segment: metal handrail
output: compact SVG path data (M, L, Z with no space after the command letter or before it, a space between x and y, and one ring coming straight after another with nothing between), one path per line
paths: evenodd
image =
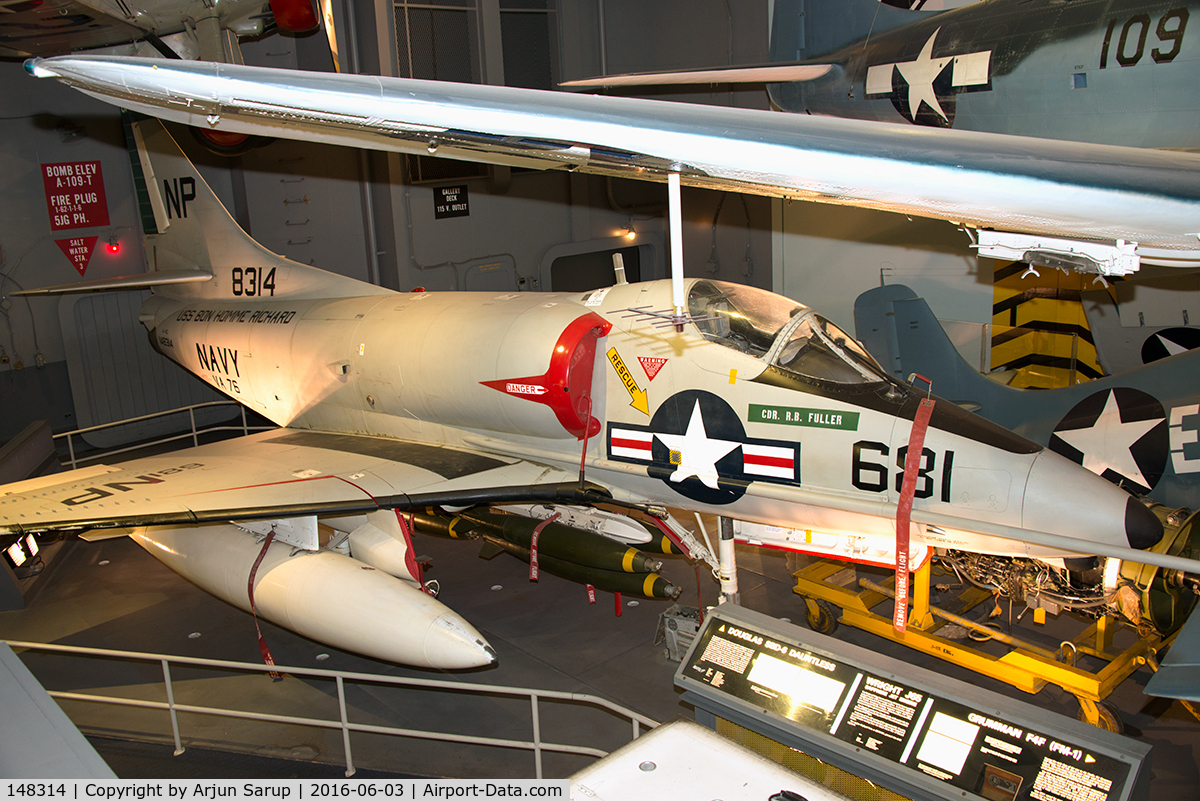
M534 752L536 778L543 779L542 751L602 757L609 752L589 747L547 742L541 739L539 704L540 699L582 703L607 710L632 721L632 740L640 735L642 726L652 730L660 723L628 708L595 695L499 685L391 676L313 668L261 664L11 640L0 640L13 649L35 650L98 657L111 657L161 663L167 702L153 701L71 692L47 691L50 696L59 699L104 703L113 705L167 710L170 716L176 755L184 753L177 714L183 712L342 730L347 778L354 775L350 738L351 731L529 750ZM528 741L353 723L348 720L344 684L348 681L393 685L493 695L524 696L530 698L533 739ZM340 719L300 717L176 703L170 672L170 664L259 672L274 672L334 679L337 687Z
M199 446L198 434L202 432L233 431L240 430L247 436L251 430L267 430L274 427L249 426L246 417L246 408L236 401L228 400L201 403L84 428L53 435L54 440L66 440L68 455L67 466L74 470L84 463L105 459L114 455L146 448L190 437L194 446ZM102 454L77 458L75 453L73 436L128 425L140 422L183 413L188 411L190 423L190 431L121 448L105 450ZM219 406L236 406L240 409L241 426L216 425L198 429L196 424L195 409Z

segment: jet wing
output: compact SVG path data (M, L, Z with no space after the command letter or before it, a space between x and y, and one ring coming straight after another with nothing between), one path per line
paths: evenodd
M1053 243L1021 241L1020 249L1062 254L1064 263L1094 258L1072 250L1063 240L1094 240L1123 260L1132 242L1141 260L1177 266L1200 261L1200 155L1139 149L640 99L354 75L327 74L201 62L89 56L32 60L26 68L39 77L54 77L93 96L130 109L201 127L534 168L554 168L661 181L674 171L686 185L871 208L951 221L964 226L1048 237ZM1136 270L1136 257L1131 265L1104 273Z
M560 87L573 88L720 84L743 83L770 83L814 80L825 76L834 68L833 64L796 63L792 64L775 64L739 67L723 67L666 72L648 72L611 75L561 82Z
M568 500L579 489L577 476L515 459L444 447L370 437L281 429L105 467L97 467L6 485L0 498L0 531L16 532L275 519L319 515L355 515L387 508L403 509L437 505L459 505L524 498ZM590 500L602 499L593 490Z

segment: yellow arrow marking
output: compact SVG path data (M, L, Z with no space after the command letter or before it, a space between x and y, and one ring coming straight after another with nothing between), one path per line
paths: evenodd
M612 347L606 355L631 397L631 406L637 410L649 416L647 391L639 388L634 378L617 352L616 348Z

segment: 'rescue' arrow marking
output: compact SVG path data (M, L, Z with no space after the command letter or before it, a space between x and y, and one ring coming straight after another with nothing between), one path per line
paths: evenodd
M631 397L631 406L649 417L648 399L646 390L641 389L619 355L614 346L607 353L607 357Z

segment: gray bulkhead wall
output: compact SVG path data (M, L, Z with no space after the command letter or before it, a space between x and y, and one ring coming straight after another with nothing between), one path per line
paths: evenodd
M57 243L97 238L83 277L99 279L144 272L145 264L127 151L119 116L112 107L56 83L30 78L19 60L0 60L0 289L0 441L7 440L33 420L46 419L57 432L214 399L217 394L152 351L143 328L136 323L139 300L133 294L123 300L110 295L13 298L13 290L81 281L81 275ZM90 214L86 226L53 230L41 165L98 162L108 220Z

